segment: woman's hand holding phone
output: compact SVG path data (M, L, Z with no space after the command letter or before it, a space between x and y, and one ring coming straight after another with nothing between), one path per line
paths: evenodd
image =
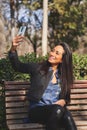
M19 46L22 41L23 43L24 36L20 36L22 35L18 36L17 36L13 38L12 42L11 51L14 52L16 51L17 46Z
M14 37L12 41L12 45L11 50L13 52L15 52L18 45L19 47L20 43L23 43L25 31L26 31L26 26L21 26L18 32L17 36Z

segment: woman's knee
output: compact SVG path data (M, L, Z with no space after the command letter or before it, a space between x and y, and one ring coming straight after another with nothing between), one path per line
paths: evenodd
M57 106L56 115L58 119L62 119L63 116L65 111L63 107L59 106Z
M49 119L47 123L48 130L50 129L51 130L51 129L54 130L58 130L60 127L61 129L62 119L64 115L64 108L58 105L54 105L52 111L52 112Z
M77 130L76 125L74 121L71 113L69 112L71 111L66 110L65 112L63 121L65 126L65 130Z
M54 105L51 112L49 120L51 122L58 122L63 118L64 114L64 108L58 105Z

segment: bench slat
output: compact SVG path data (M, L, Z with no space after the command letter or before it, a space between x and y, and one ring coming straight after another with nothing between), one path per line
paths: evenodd
M25 124L13 125L9 125L9 128L12 130L33 130L31 129L36 130L36 129L39 130L39 128L40 130L44 130L44 129L44 126L40 124L36 123L38 124L34 123L29 123L31 124ZM43 129L42 129L40 128L43 128Z
M78 93L76 94L81 93L87 93L87 88L82 89L84 88L80 89L75 88L77 89L72 89L71 92L72 94L75 93L73 94Z
M79 126L87 126L87 121L86 120L84 121L76 121L76 125Z
M19 84L14 85L16 84L13 85L12 83L12 85L10 84L6 86L5 90L18 90L23 89L21 90L25 89L23 90L28 89L29 89L30 85L31 84L29 84L26 85L26 83L24 87L24 84L19 85L21 84L17 85Z
M77 104L75 105L80 104L82 105L83 103L83 105L86 104L87 104L87 99L83 99L85 100L81 99L77 100L78 99L72 99L70 103L70 104L74 105L72 104Z
M72 115L75 116L82 116L80 115L84 116L82 117L87 116L87 111L82 111L84 110L80 111L72 111Z
M23 108L18 109L20 108L9 108L7 109L6 107L6 113L9 114L11 113L12 114L16 112L17 113L23 113L24 111L24 113L28 111L28 107L24 108L26 107L21 107Z
M6 116L6 119L21 119L29 116L28 115L27 113L23 113L19 114L21 113L17 114L16 113L14 114L10 114Z
M25 100L25 95L21 95L21 97L19 96L12 96L8 97L10 96L6 97L5 96L5 101L8 102L20 101L24 100L23 101Z
M19 124L23 124L24 122L24 120L23 119L19 120L20 119L16 120L18 119L7 119L9 120L5 119L8 121L6 122L8 126L14 124L18 125Z
M16 96L25 95L26 94L24 90L18 90L20 91L16 90L18 91L13 90L15 91L6 91L6 96Z
M76 80L75 79L74 84L87 84L87 80Z
M87 88L87 84L74 84L73 88L71 89L76 88L74 89L78 88L83 89L83 88Z
M87 126L82 126L78 127L80 126L76 127L79 129L77 130L87 130Z
M81 116L80 114L79 116L75 116L75 118L73 115L73 119L76 121L80 121L84 120L87 121L87 116L82 116L84 115Z
M87 110L87 105L75 105L73 106L68 106L68 109L71 110L76 110L74 111L83 110Z
M72 94L71 97L71 99L75 99L73 98L78 99L83 99L87 98L87 94Z
M5 81L5 87L9 85L12 85L10 86L15 85L25 85L23 86L28 85L31 84L27 81Z
M25 102L8 102L6 105L6 107L25 107L29 106L29 104Z

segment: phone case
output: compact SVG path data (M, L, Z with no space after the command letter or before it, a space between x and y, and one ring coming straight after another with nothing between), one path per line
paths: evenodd
M24 35L26 30L26 26L21 26L19 30L17 35L25 36Z

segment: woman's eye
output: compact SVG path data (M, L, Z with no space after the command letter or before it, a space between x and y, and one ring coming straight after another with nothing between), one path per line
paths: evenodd
M56 50L52 49L51 52L54 52Z
M56 54L59 55L61 54L57 51Z
M51 52L55 52L55 54L60 55L61 53L57 51L56 52L53 48L51 51Z

